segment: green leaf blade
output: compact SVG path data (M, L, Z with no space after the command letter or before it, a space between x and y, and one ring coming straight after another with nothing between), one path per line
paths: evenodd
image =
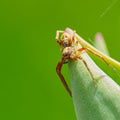
M73 102L74 104L77 117L77 120L116 120L120 119L120 87L108 76L99 68L96 65L86 53L85 52L82 56L85 61L87 62L88 66L92 73L96 81L96 85L94 82L85 66L82 61L78 60L77 61L73 60L70 60L68 66L69 66L71 85L72 94L73 98Z

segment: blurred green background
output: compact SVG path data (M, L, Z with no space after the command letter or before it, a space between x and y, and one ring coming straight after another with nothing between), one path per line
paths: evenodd
M57 29L63 30L67 27L74 29L84 38L89 41L93 39L96 32L102 32L106 40L107 45L111 55L114 59L120 60L120 40L120 0L76 0L72 1L68 0L59 0L61 1L51 0L44 1L38 0L8 0L6 1L0 1L0 120L65 120L76 120L72 100L65 90L60 81L56 73L55 68L57 63L61 57L61 54L55 40L55 34ZM63 70L64 74L69 82L68 76L67 66Z

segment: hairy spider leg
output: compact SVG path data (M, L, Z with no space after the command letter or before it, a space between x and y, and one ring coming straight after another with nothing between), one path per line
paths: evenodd
M68 93L69 93L70 96L72 96L71 90L70 89L68 85L65 80L64 76L63 76L61 71L62 67L65 62L65 58L63 56L62 58L58 63L56 69L56 71L58 75L60 78L60 79Z

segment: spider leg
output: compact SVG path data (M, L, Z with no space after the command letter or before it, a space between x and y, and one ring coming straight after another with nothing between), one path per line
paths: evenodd
M91 49L87 48L83 48L86 50L89 52L90 52L95 55L102 59L108 66L110 64L100 55L95 52L94 53Z
M59 35L63 33L64 33L64 31L58 30L57 30L56 34L56 38L54 39L59 40Z
M71 90L70 89L66 82L64 77L61 72L61 69L65 61L65 59L63 57L58 63L56 69L56 71L58 75L60 78L60 79L68 93L69 93L70 96L72 96Z
M88 66L86 61L80 56L78 56L78 53L81 53L84 49L85 51L85 48L81 48L76 51L77 55L72 56L73 59L78 59L82 60L82 61L87 69L89 73L95 84L96 84L96 80L94 79L93 75Z

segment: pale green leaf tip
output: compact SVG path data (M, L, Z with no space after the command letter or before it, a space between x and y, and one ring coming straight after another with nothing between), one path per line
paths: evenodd
M68 64L69 68L71 84L72 96L76 114L77 118L77 120L119 120L120 118L120 87L96 65L86 53L85 53L81 55L84 60L86 61L89 68L92 73L95 80L96 80L96 85L94 82L85 66L81 60L70 60Z

